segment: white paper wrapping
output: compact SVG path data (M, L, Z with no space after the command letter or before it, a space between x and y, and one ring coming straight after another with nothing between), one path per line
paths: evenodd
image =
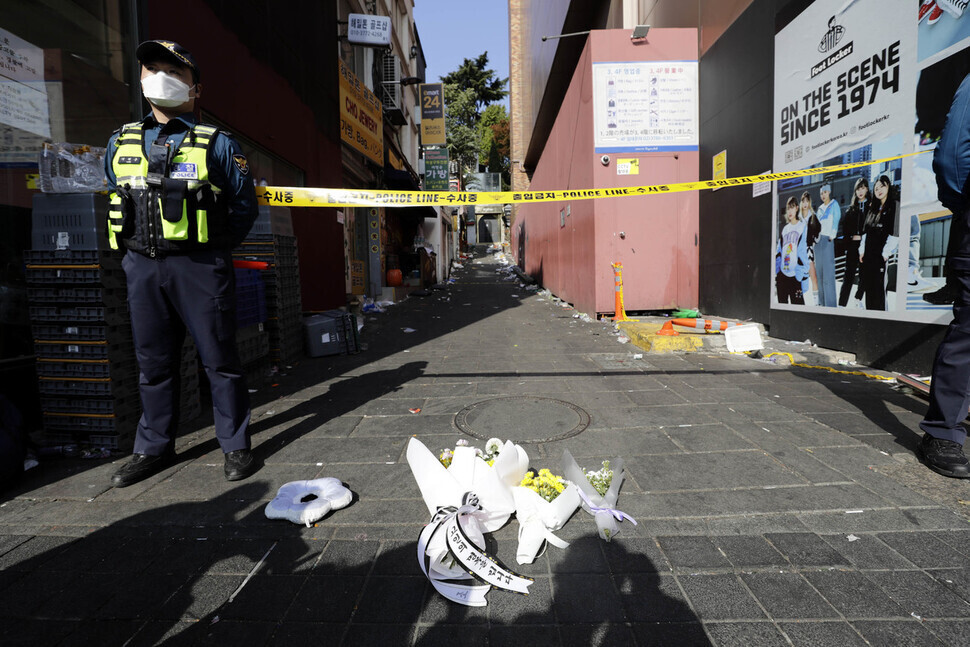
M621 458L617 458L610 462L613 473L610 487L605 496L601 496L589 482L584 473L568 450L564 450L562 458L563 477L577 485L581 492L581 505L588 512L593 515L600 536L608 542L619 532L618 522L626 519L636 525L636 521L628 515L616 509L616 503L621 485L624 479L623 463Z
M491 467L477 456L473 448L460 446L455 448L451 464L447 469L425 445L415 438L411 438L406 451L406 457L430 514L434 515L442 507L457 507L461 505L462 497L466 492L475 492L482 509L474 515L484 532L492 532L503 526L515 510L510 487L521 482L528 466L528 456L522 448L508 441Z
M550 503L532 489L516 486L511 489L516 509L516 517L519 523L518 544L516 558L519 564L528 564L534 561L545 541L561 548L566 548L569 544L555 536L552 531L560 530L580 505L580 498L576 486L571 483Z
M466 446L456 447L450 465L446 468L424 444L412 437L407 447L406 458L432 519L419 536L417 555L420 566L437 591L449 600L471 606L486 605L485 595L493 586L524 594L531 581L508 570L485 552L484 533L495 531L504 525L516 510L516 503L512 490L520 483L528 468L528 457L524 449L510 441L506 442L491 466L477 455L474 448Z

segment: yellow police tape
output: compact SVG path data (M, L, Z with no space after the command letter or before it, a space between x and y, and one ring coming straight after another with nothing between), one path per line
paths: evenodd
M894 381L896 378L860 371L848 371L835 369L831 367L819 365L812 365L795 362L791 353L783 352L772 352L762 356L766 359L775 356L783 356L788 358L791 366L821 370L837 374L856 375L868 377L872 379L888 381Z
M277 187L256 187L256 194L260 204L272 206L305 207L356 207L377 206L394 207L517 204L655 195L744 185L819 174L875 165L927 152L921 151L876 160L783 172L724 179L646 186L547 191L483 192L448 192Z

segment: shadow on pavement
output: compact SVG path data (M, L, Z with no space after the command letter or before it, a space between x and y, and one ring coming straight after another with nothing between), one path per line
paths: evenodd
M661 574L648 556L624 541L604 542L595 536L579 536L567 550L549 549L531 565L513 565L513 569L536 579L527 597L492 589L486 607L470 608L445 601L419 571L415 542L384 542L326 539L326 519L313 529L263 518L266 484L252 481L208 501L173 504L134 514L81 538L39 537L4 537L4 543L22 542L3 554L0 593L0 640L3 644L120 645L405 645L479 644L592 645L710 645L703 629L671 575ZM507 537L499 547L491 535L489 550L502 554L514 551L514 523L498 532Z

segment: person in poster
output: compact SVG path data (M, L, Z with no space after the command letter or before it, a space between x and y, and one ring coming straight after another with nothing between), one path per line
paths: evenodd
M821 204L817 212L817 218L820 223L820 230L818 238L814 246L815 252L815 263L818 287L818 296L817 305L828 307L835 307L837 303L835 268L835 242L841 217L841 208L838 202L831 197L832 189L831 184L827 183L820 187L820 194Z
M810 193L805 190L801 195L799 203L800 207L800 220L805 228L809 265L808 277L803 282L803 291L806 296L806 302L810 305L818 305L818 283L815 260L815 245L821 231L821 225L815 212Z
M803 285L808 275L809 264L805 232L806 228L799 218L799 206L794 197L789 197L786 204L786 224L782 231L776 255L776 290L778 303L804 304Z
M855 182L853 190L853 196L849 207L842 221L842 228L845 245L845 267L839 299L839 306L847 306L857 277L859 266L859 251L867 210L867 206L870 202L869 183L866 177L859 177ZM861 301L863 295L861 285L856 292L855 300Z
M896 251L898 244L899 201L894 187L888 175L882 174L873 185L873 197L866 218L859 250L861 286L865 293L866 310L886 310L886 271L889 258Z

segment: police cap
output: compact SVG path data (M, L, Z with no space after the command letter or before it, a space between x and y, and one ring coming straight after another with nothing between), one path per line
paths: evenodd
M196 82L200 80L201 73L191 53L179 44L169 40L149 40L141 43L136 50L136 57L141 64L155 60L167 59L172 60L190 69Z

